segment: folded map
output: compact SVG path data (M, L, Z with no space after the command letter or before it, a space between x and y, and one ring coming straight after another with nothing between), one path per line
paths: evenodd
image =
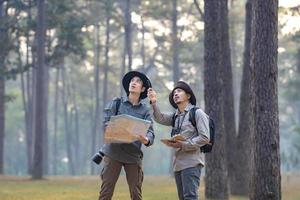
M143 135L145 136L151 124L151 121L145 120L128 115L124 114L113 116L112 116L106 128L104 137L105 143L120 143L118 142L130 143L136 140L137 140L137 135Z
M172 143L173 142L180 141L184 141L187 139L185 137L179 134L177 135L176 135L172 137L169 139L161 139L161 142L167 145L171 142Z

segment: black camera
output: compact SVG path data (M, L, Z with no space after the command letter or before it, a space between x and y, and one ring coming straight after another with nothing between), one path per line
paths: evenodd
M104 153L100 151L96 153L92 158L93 162L94 162L99 165L101 162L104 156Z
M171 137L172 137L180 133L180 129L176 128L172 128L171 133Z

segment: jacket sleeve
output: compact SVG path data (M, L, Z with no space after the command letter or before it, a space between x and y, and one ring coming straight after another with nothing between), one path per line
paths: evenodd
M196 114L195 112L196 124L198 131L197 136L187 140L188 141L183 142L182 150L185 151L191 151L199 149L202 146L208 143L209 143L210 139L209 130L209 118L201 109L197 109Z
M116 101L117 99L116 98L114 99L105 106L104 111L103 127L104 132L106 128L108 124L108 123L110 120L111 116L115 115L116 109Z
M160 109L159 108L156 103L154 104L152 104L153 114L152 112L153 118L157 123L168 126L172 126L172 122L173 114L171 113L161 113Z
M154 139L155 137L153 127L153 120L151 118L150 112L148 108L147 110L147 114L146 112L145 120L151 121L151 124L146 134L146 136L149 140L149 143L146 145L144 145L148 147L150 146L154 143Z

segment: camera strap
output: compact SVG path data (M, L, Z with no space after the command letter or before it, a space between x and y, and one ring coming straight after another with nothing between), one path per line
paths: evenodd
M181 130L185 117L187 113L186 110L182 118L181 123L180 122L180 118L178 118L178 121L176 129L178 130L178 132L176 131L178 134L182 131ZM174 126L175 124L176 119L178 116L179 115L175 116L175 114L174 112Z

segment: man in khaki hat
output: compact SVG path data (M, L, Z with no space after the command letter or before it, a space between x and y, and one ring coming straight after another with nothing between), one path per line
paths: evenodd
M159 123L168 126L173 126L171 136L179 134L185 138L185 141L166 142L167 145L175 149L175 154L173 160L173 167L179 200L198 200L198 192L200 181L201 170L204 165L204 154L201 152L200 147L208 144L210 139L209 130L209 117L200 109L196 109L195 115L196 127L190 122L189 113L196 104L196 98L192 90L188 84L183 81L179 81L170 94L169 97L170 104L176 109L174 113L169 114L161 112L157 104L157 99L156 92L151 88L148 89L148 97L151 102L153 111L154 120Z

